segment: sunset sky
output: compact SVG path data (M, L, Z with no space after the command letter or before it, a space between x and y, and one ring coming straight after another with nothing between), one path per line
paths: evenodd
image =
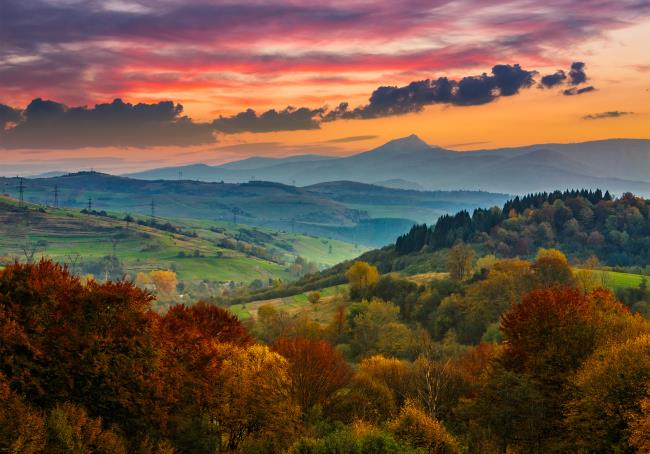
M344 155L366 150L392 139L415 133L430 144L461 151L548 142L571 142L610 138L650 138L650 0L451 1L437 0L374 1L370 0L273 1L143 0L1 0L0 13L0 175L30 174L52 170L94 169L117 172L195 162L215 164L251 156L280 156L309 153Z

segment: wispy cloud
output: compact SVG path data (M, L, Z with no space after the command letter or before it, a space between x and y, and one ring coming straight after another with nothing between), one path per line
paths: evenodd
M329 140L325 141L327 143L349 143L353 142L364 141L374 139L378 137L377 135L357 135L359 136L354 136L342 137Z
M611 118L615 118L632 115L634 114L634 112L624 111L608 111L606 112L596 113L583 116L583 120L594 120Z

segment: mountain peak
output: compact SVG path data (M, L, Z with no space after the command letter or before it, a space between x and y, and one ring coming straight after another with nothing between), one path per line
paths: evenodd
M401 138L396 139L389 142L387 143L391 143L410 144L415 145L426 146L427 148L431 148L430 145L429 145L415 134L411 134L411 135Z
M392 140L368 152L363 153L360 155L396 155L416 153L424 151L429 151L433 148L414 134L408 135L410 136Z

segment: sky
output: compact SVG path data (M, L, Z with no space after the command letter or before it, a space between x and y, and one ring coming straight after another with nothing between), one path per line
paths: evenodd
M92 168L114 173L197 162L216 164L253 156L283 156L301 154L347 155L376 147L389 140L414 134L431 144L460 151L551 142L574 142L612 138L650 138L650 0L449 1L441 0L323 0L316 2L284 0L243 0L228 2L216 0L1 0L0 21L0 175L26 175L55 170L73 171Z

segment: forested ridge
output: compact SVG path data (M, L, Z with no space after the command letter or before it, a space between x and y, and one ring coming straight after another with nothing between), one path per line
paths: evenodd
M518 197L506 202L502 208L477 209L471 215L466 211L443 216L432 226L416 225L406 234L396 239L395 250L399 256L426 249L437 250L450 247L460 241L479 246L502 257L530 256L540 247L558 247L570 256L583 259L595 254L603 263L614 266L645 265L650 262L650 202L629 193L615 199L608 192L584 190L574 190L562 192L541 193Z

